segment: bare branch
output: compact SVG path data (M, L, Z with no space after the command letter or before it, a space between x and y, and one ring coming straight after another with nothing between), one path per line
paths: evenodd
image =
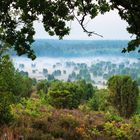
M104 37L103 36L99 34L94 31L89 31L85 28L84 24L85 16L87 15L84 15L80 21L77 17L77 15L76 17L74 13L75 20L76 19L81 26L84 32L86 32L88 35L89 36L95 35L100 37Z

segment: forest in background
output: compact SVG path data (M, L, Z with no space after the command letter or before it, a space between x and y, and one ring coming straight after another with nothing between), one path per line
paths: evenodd
M135 52L127 53L121 53L123 49L127 47L128 41L126 40L86 40L67 40L43 39L37 39L33 44L33 50L34 50L37 57L63 57L67 58L74 57L92 57L103 56L126 57L135 58L139 58L139 53ZM16 53L12 51L12 55L16 56Z
M67 81L74 81L83 79L87 82L89 82L98 87L107 87L107 81L112 75L121 74L125 75L129 75L140 84L140 68L139 55L136 51L128 53L121 53L123 49L127 46L128 41L124 40L103 40L105 41L97 40L93 40L95 41L89 40L49 40L42 39L34 41L33 48L37 56L37 59L33 61L24 57L19 58L11 52L15 68L21 72L21 73L25 73L32 78L36 78L37 80L50 79L55 79Z

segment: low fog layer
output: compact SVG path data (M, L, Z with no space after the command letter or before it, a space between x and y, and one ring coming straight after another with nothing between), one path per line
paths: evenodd
M131 74L133 77L133 69L139 69L140 63L139 59L133 58L129 58L117 57L119 58L113 57L85 57L79 58L81 57L75 58L62 58L38 57L35 61L31 61L30 59L22 57L12 57L16 69L22 72L28 72L28 75L32 78L36 78L37 80L46 79L48 78L48 75L53 75L55 79L57 79L67 81L72 81L81 79L85 79L87 82L91 82L94 85L99 87L105 87L107 79L112 75L117 74ZM137 77L138 71L134 70L136 71L134 77L134 78ZM127 69L126 71L124 70Z

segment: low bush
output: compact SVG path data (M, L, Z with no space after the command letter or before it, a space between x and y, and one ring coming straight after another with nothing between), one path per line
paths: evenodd
M51 106L47 104L43 104L44 102L45 101L41 98L38 99L34 98L27 99L23 98L20 102L21 103L13 104L11 106L12 113L15 118L19 118L28 116L31 117L41 117L43 115L47 115L44 113L48 112L47 113L53 108Z
M48 91L47 98L47 99L51 105L57 108L66 108L71 109L78 108L78 107L82 102L87 101L87 99L91 97L94 91L92 85L86 84L87 88L86 91L84 86L82 86L80 85L84 83L82 82L65 82L59 81L55 81L53 82L52 82L50 87Z
M118 122L123 121L123 118L116 114L109 112L108 111L105 115L106 120L109 121L117 121Z
M87 105L91 110L98 111L104 111L108 110L109 106L108 99L109 94L107 90L103 89L99 90L97 90L94 94L92 98L88 101Z
M137 128L140 128L140 114L136 114L132 116L131 119L132 125Z
M115 139L124 140L132 140L133 132L131 124L123 123L123 124L119 122L111 121L113 122L106 122L104 125L104 132L110 136L113 136L117 138Z

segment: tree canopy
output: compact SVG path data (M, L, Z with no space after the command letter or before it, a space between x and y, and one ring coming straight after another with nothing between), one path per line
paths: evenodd
M48 32L50 36L57 35L61 39L64 35L68 35L70 31L70 27L67 26L66 22L72 20L77 19L83 30L85 32L90 36L93 34L100 36L102 36L95 32L87 30L84 25L84 22L87 16L93 19L100 13L103 14L110 11L112 9L118 9L120 17L128 23L127 31L136 37L128 43L128 47L124 48L123 52L135 50L139 46L140 42L140 25L139 27L140 19L140 0L101 0L1 0L0 3L0 54L6 48L14 48L18 55L27 54L29 58L35 59L35 55L33 50L31 46L34 41L33 37L35 33L35 30L33 26L33 22L39 20L43 23L46 32Z
M18 98L18 99L22 97L29 97L32 90L32 79L28 78L27 76L23 76L17 71L15 69L9 57L10 56L3 56L0 60L0 96L8 93L12 94L13 98Z
M136 81L132 80L133 79L129 76L125 75L114 75L116 76L112 76L108 81L108 87L110 95L110 100L112 104L118 111L121 116L127 117L129 118L136 110L138 101L139 91L138 86Z

